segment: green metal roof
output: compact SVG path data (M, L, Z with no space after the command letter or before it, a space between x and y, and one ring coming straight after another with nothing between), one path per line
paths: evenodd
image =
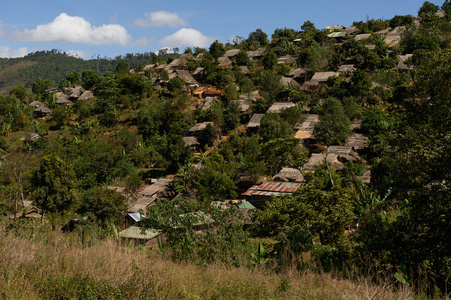
M140 239L149 240L154 238L161 234L162 230L152 229L147 229L143 232L141 227L133 226L130 227L120 232L119 235L120 237L125 238Z
M242 201L238 204L238 208L249 209L256 209L255 206L253 206L250 202L246 201Z

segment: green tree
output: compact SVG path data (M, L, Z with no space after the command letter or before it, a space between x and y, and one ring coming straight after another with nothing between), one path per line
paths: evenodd
M315 135L319 141L323 143L328 146L335 144L343 144L347 139L351 133L350 126L350 120L346 115L343 108L342 103L338 100L334 98L327 98L324 103L320 109L319 114L319 122L315 126Z
M425 1L421 7L418 12L418 16L425 18L431 17L433 15L439 10L439 6L432 3L428 1Z
M220 57L225 53L225 49L224 45L216 40L210 45L209 49L209 53L216 59Z
M250 46L254 48L263 47L267 46L268 42L268 38L267 34L260 29L256 29L255 31L250 33L248 38L247 41Z
M195 186L198 191L199 199L207 202L224 200L225 199L235 199L237 196L235 183L233 181L228 175L214 169L213 167L207 166L207 167L199 169L196 176Z
M451 4L450 0L445 0L441 7L442 10L444 10L446 16L449 20L451 17Z
M34 82L32 86L32 90L33 94L37 95L38 97L43 98L48 94L46 91L46 90L50 89L51 85L51 81L48 79L43 80L39 76Z
M170 79L167 84L168 90L175 93L178 92L180 93L183 89L185 84L183 79L182 79L178 77L173 77L175 78Z
M347 189L340 187L336 187L329 189L325 186L323 178L327 176L323 169L319 169L314 175L307 177L308 183L301 187L291 196L278 196L267 202L265 209L256 212L256 220L261 234L269 236L276 236L283 232L288 232L299 226L315 235L319 236L322 245L339 245L343 239L346 239L345 232L346 227L352 223L353 217L352 197L350 193Z
M121 220L126 212L127 208L124 196L117 192L103 187L97 187L86 190L81 197L81 206L77 210L78 214L87 215L99 221L103 224L110 222L114 223Z
M379 243L384 246L383 251L389 251L392 255L386 259L397 267L403 263L414 276L418 276L418 265L423 265L430 279L430 286L436 285L444 291L450 276L450 267L451 247L449 237L450 227L449 216L451 216L450 177L451 151L450 147L451 117L451 56L448 50L425 52L419 68L415 72L415 80L411 92L399 100L399 108L390 113L389 117L394 119L395 123L387 137L388 142L379 161L372 170L375 187L382 192L392 188L391 198L402 206L391 226L386 226L387 235L390 239L388 243Z
M14 96L18 99L24 102L25 102L26 98L27 100L28 94L24 86L20 86L15 88L10 91L10 96Z
M33 193L33 197L35 205L42 210L42 216L43 218L46 212L59 213L67 212L73 208L77 203L77 192L76 188L77 182L75 174L72 165L62 158L55 154L51 154L44 157L38 170L33 175L31 181L34 189Z
M73 71L67 74L65 79L70 82L71 85L77 85L81 83L81 75L80 73L76 71Z
M249 57L245 51L240 51L236 57L235 60L237 65L242 66L250 66L251 64L250 58Z
M281 115L274 113L267 113L262 118L260 126L259 133L265 143L266 142L278 138L287 138L292 136L293 132L292 128L289 123L282 119Z
M117 78L120 78L125 76L129 76L130 74L130 67L128 63L124 60L120 60L118 63L118 65L116 67L115 74Z
M262 151L262 156L266 164L269 168L271 176L272 176L282 169L282 167L298 167L304 164L307 158L307 152L301 148L299 139L291 137L285 138L276 138L269 141L263 144Z
M263 58L262 63L266 70L270 70L274 68L277 64L278 59L277 55L274 51L270 50L266 50L264 54L263 53Z
M84 89L88 90L92 89L98 85L100 83L101 79L99 75L93 71L91 70L87 70L82 72L82 85Z

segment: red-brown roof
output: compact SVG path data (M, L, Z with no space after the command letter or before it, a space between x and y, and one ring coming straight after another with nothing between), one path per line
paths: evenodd
M249 190L242 194L243 195L265 195L263 196L277 195L283 193L292 193L298 189L301 185L300 183L286 182L276 182L273 181L269 182L265 182L260 185L256 185L252 186Z

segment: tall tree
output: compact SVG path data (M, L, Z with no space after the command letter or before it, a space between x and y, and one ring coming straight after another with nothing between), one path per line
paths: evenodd
M55 154L51 154L44 157L38 170L34 173L31 181L34 189L33 196L35 205L42 210L42 215L43 219L46 212L50 212L57 213L66 212L73 208L77 201L76 183L77 184L75 173L71 164Z

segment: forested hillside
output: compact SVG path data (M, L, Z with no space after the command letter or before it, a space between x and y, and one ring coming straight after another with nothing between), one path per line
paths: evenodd
M265 282L256 298L321 298L294 288L299 274L329 273L330 280L345 279L357 282L363 278L379 286L369 298L412 297L446 299L450 297L451 251L451 5L448 0L440 7L427 1L418 9L418 16L396 16L390 20L369 20L346 27L334 24L322 30L306 19L298 28L277 28L270 36L259 29L229 43L213 42L208 49L186 48L183 54L136 54L114 59L80 60L55 51L35 53L20 59L2 60L2 87L14 87L0 99L0 139L1 157L0 202L1 235L16 244L35 243L37 249L61 245L78 254L109 245L110 252L191 264L208 269L223 268L283 276L276 288ZM30 250L28 262L37 270L51 270L44 283L36 281L36 273L29 273L26 260L22 265L10 254L15 267L0 277L0 293L9 293L16 285L4 278L16 278L30 287L26 291L44 298L67 291L75 298L83 298L92 285L98 298L106 284L113 281L116 293L111 298L143 297L150 292L157 298L174 295L156 285L158 274L146 273L146 281L137 275L141 267L130 258L127 280L111 279L111 273L75 271L65 272L63 258L59 269L50 257L45 260L50 266L36 265L35 258L40 252ZM221 295L201 294L207 298L227 298L231 293ZM244 291L235 297L250 298ZM44 288L55 284L59 291ZM185 291L182 298L193 296Z
M129 54L114 58L101 58L100 56L86 60L74 57L56 50L40 51L28 54L24 57L11 59L4 58L0 58L0 90L2 90L2 94L6 96L12 88L23 86L29 89L37 77L49 79L53 86L57 86L65 78L67 74L74 71L79 72L86 70L92 70L99 75L101 75L108 71L114 71L117 64L122 59L128 62L132 68L140 65L144 66L152 63L153 60L166 59L172 56L178 56L176 53L170 54L164 51L159 53L159 56L153 53L135 54Z

